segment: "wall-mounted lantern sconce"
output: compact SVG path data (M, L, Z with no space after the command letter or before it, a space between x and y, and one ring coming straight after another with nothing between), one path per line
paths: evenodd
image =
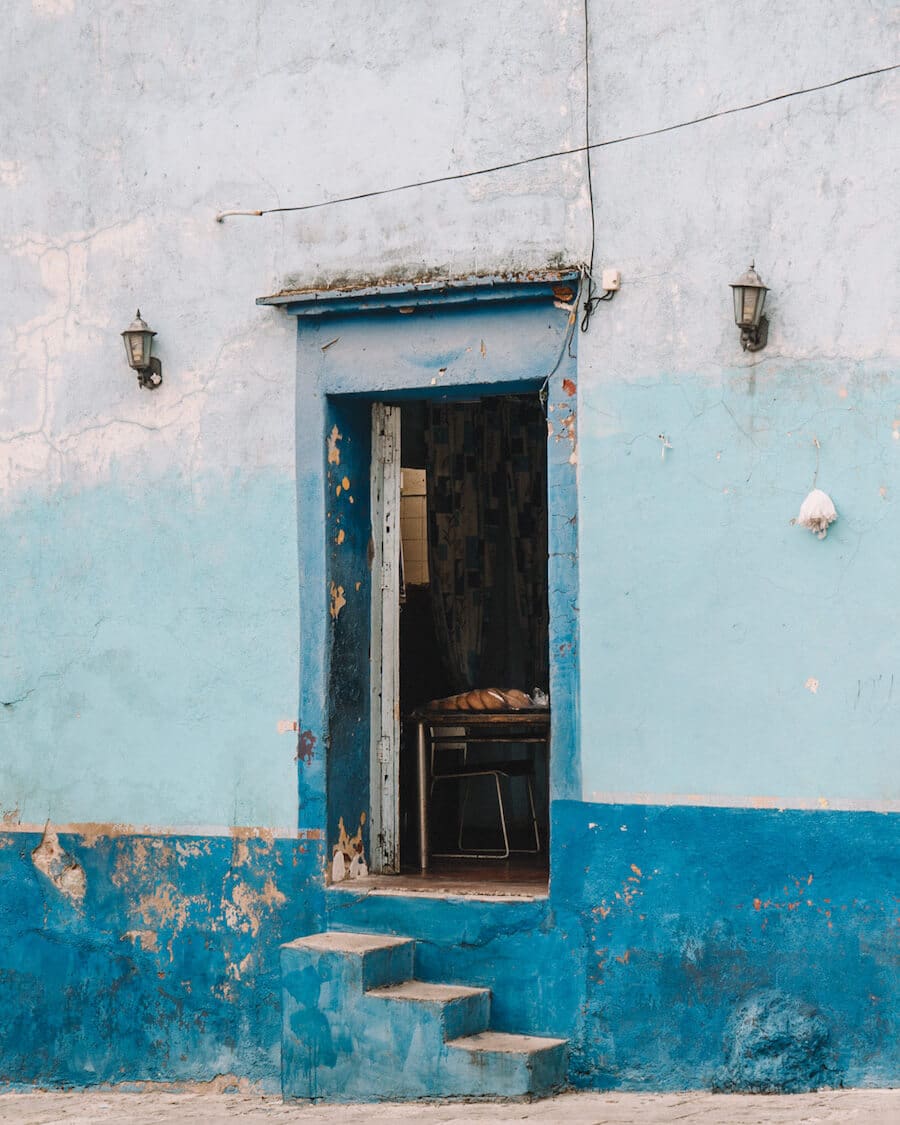
M139 385L148 389L157 389L162 382L162 373L160 360L151 355L152 339L156 334L141 317L139 308L130 327L122 332L128 364L136 371Z
M741 344L745 351L759 351L767 345L768 321L763 314L763 308L768 290L755 270L755 264L751 264L750 268L735 282L730 284L733 291L735 322L741 330Z

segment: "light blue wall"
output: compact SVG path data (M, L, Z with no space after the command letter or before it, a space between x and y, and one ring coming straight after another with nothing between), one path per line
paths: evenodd
M51 498L28 496L3 522L5 611L0 726L4 761L2 806L11 820L29 823L90 821L139 825L200 826L255 825L292 832L297 826L295 734L277 734L277 722L296 715L298 614L296 580L295 486L289 476L272 472L236 473L206 489L200 479L193 494L172 473L142 493L125 480L86 490L62 489Z
M691 120L889 65L896 14L888 5L842 7L810 0L737 9L697 2L679 7L611 2L590 5L597 30L592 57L595 133L609 139L685 123L684 127L599 149L593 163L598 264L622 270L622 290L600 307L579 350L583 676L584 797L778 803L897 808L898 780L890 736L897 723L897 618L892 599L892 560L900 548L895 510L900 484L897 309L898 290L895 157L896 73L874 75L693 125ZM741 352L728 285L754 260L769 290L769 346L756 354ZM840 517L823 542L789 524L816 478L816 438L820 444L818 485L832 496Z
M900 666L897 662L897 623L890 594L899 539L892 512L896 499L900 453L892 426L896 405L885 366L829 362L748 373L732 370L721 379L663 376L602 387L581 414L584 459L582 552L590 571L583 589L584 689L593 701L584 718L585 793L602 792L845 799L877 803L899 797L894 734L900 714ZM833 497L840 517L824 541L791 523L813 482L817 459L813 438L820 440L818 484ZM661 430L673 445L662 458Z
M214 221L221 209L276 207L439 174L455 161L468 167L494 163L511 147L544 150L575 142L581 93L577 41L565 32L572 15L546 0L502 0L487 10L474 0L440 8L380 3L353 12L292 0L254 0L235 16L213 0L158 0L145 7L83 0L13 5L2 28L0 208L0 537L9 641L0 646L0 699L19 703L2 714L0 752L10 768L0 781L0 810L15 820L288 827L298 824L293 761L297 736L275 734L278 721L298 718L298 620L294 436L305 432L306 409L295 401L295 322L253 302L293 280L502 270L576 258L586 218L578 159L518 175L308 214ZM157 392L139 391L119 338L139 307L154 330L165 381ZM516 81L524 44L531 57L527 98Z

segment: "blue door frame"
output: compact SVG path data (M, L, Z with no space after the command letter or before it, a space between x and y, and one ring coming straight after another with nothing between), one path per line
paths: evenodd
M548 513L551 729L550 801L581 798L578 652L577 334L574 319L579 275L565 271L499 279L466 279L450 282L359 289L291 292L260 299L257 303L278 306L297 318L296 442L300 602L300 729L298 757L300 820L323 831L330 854L339 837L339 820L350 838L360 829L369 855L369 627L371 602L369 485L371 402L429 398L447 400L544 388L548 426Z

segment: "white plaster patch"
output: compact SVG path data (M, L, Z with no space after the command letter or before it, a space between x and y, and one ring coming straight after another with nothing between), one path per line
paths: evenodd
M809 677L804 684L805 688L813 694L817 694L819 686L819 680L813 677Z
M3 187L12 188L19 186L25 178L26 172L26 167L21 161L11 160L0 161L0 183Z
M35 14L53 18L57 18L74 12L75 4L75 0L32 0L32 8Z

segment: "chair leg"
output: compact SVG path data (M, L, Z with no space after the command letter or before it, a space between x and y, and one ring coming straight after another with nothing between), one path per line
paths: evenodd
M499 820L504 846L502 851L498 850L492 858L508 858L510 854L510 848L499 772L494 772L495 783L497 795ZM460 825L458 839L458 845L460 852L464 851L463 839L465 810L468 802L470 779L465 780L465 792L460 813Z
M461 853L463 850L463 838L465 819L465 813L469 797L470 782L470 778L465 778L463 782L463 796L459 814L458 848Z
M536 814L536 808L534 800L534 792L531 777L527 776L524 779L526 783L531 821L535 844L534 848L521 848L509 849L516 854L539 854L541 850L541 841L539 827Z
M497 792L499 814L504 843L505 851L500 858L508 858L510 854L510 849L504 808L499 773L494 773Z
M532 781L530 777L526 778L533 827L535 840L535 853L539 853L541 849L541 844L539 828L537 820L535 807Z

